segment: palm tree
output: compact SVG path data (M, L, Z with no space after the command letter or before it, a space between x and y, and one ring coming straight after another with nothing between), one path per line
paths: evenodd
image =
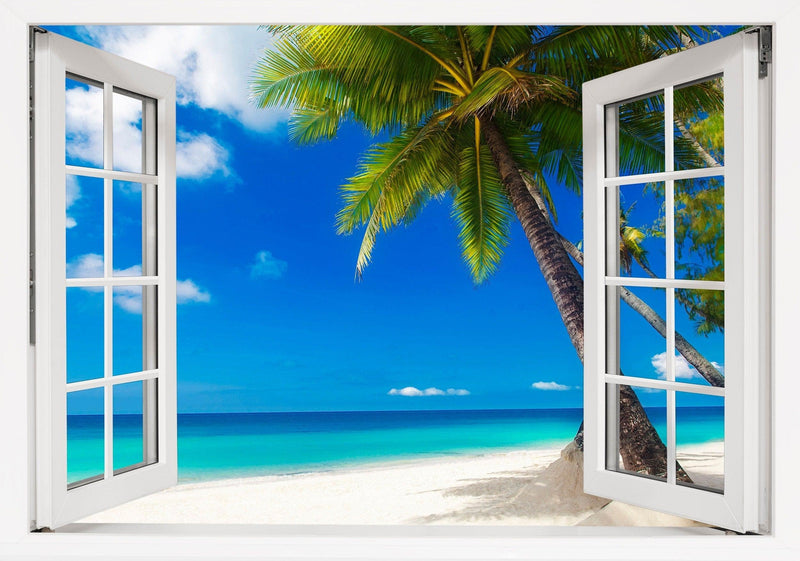
M659 57L681 48L683 36L703 40L699 29L670 27L401 26L274 26L276 43L258 62L252 84L253 99L261 107L291 107L290 136L301 143L333 138L343 121L361 122L371 133L391 132L391 140L372 147L360 163L359 172L342 187L343 205L337 216L338 232L348 234L365 227L355 270L359 278L368 264L378 233L412 221L429 200L451 196L463 256L476 283L481 283L494 272L508 242L510 223L515 216L522 226L578 356L583 360L583 281L545 211L540 208L526 187L523 173L530 177L553 212L546 177L549 173L577 192L581 179L581 146L580 85L586 80ZM628 386L621 386L621 454L626 469L654 474L666 472L664 446L634 393ZM633 155L634 166L656 165L664 156L644 139L653 125L646 118L620 121L621 149ZM709 95L705 90L687 102L699 108ZM678 138L675 153L682 153Z

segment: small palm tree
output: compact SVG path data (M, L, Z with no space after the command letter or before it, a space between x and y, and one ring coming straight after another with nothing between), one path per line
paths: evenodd
M661 27L413 26L273 26L276 43L258 62L251 89L259 107L291 107L290 136L301 143L333 138L344 121L361 122L371 133L390 132L391 140L372 147L361 160L358 173L342 187L343 206L337 216L338 232L346 234L365 228L355 270L359 278L370 261L378 233L412 221L430 200L450 196L463 256L476 283L484 282L496 269L509 239L510 220L519 220L579 357L583 359L583 282L546 213L531 195L523 174L542 195L553 213L546 176L551 175L577 192L581 183L581 144L580 85L587 80L679 50L685 37L702 39L702 31L694 28ZM656 474L666 471L664 447L632 389L621 387L621 453L626 469ZM664 156L647 140L659 126L653 119L620 119L620 149L632 155L633 166L655 168ZM688 103L700 107L709 95L703 91ZM678 138L675 153L682 153Z
M627 275L631 275L633 263L638 263L644 271L649 271L649 265L647 257L647 251L641 243L647 238L646 232L639 228L630 225L629 220L630 215L636 205L635 201L626 209L620 208L619 229L620 227L619 253L620 267Z

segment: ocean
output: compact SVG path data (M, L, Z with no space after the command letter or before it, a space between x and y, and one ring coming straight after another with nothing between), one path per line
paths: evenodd
M179 483L229 478L309 472L378 462L485 453L526 448L561 448L575 435L582 418L582 409L528 409L524 410L399 411L178 414ZM70 415L68 419L68 481L74 482L103 472L103 419L101 415ZM678 409L676 437L678 447L723 439L723 409L718 407L685 407ZM115 470L141 461L142 438L141 416L117 415L114 419L114 458ZM647 408L647 415L665 440L665 408Z

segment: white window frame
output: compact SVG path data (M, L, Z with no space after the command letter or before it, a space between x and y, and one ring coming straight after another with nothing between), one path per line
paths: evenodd
M465 559L527 558L546 559L782 559L800 559L800 532L796 532L796 506L800 501L800 481L797 476L800 452L796 446L797 402L800 380L796 375L796 325L800 312L797 284L796 244L800 238L800 220L796 219L800 193L796 187L797 131L800 126L800 106L796 101L799 84L796 57L800 50L800 7L792 0L765 0L743 3L715 0L700 2L632 3L627 0L573 0L569 4L510 0L461 6L457 19L465 23L513 23L668 24L676 22L738 22L773 25L773 60L770 71L775 73L773 252L773 327L772 358L775 388L773 406L773 526L769 536L720 536L685 530L577 528L439 529L301 528L226 529L217 526L189 529L139 526L86 528L78 534L30 534L32 510L33 422L32 352L28 344L28 248L25 241L28 235L28 25L62 24L205 23L369 23L408 22L411 16L427 23L453 23L452 4L426 2L424 14L409 16L408 3L401 0L364 4L358 1L297 3L275 0L232 2L220 0L192 3L188 13L186 1L128 2L45 0L0 0L0 45L4 83L0 91L0 139L5 185L0 213L0 238L3 242L3 266L0 270L0 372L4 383L0 398L0 446L4 453L0 468L0 555L52 558L63 552L85 559L123 556L143 558L258 558Z
M103 510L175 485L177 481L175 257L175 77L53 33L35 33L34 99L35 133L35 226L36 376L36 518L38 527L55 528ZM65 221L65 175L103 178L104 275L100 278L66 278ZM66 298L68 287L103 287L104 373L103 377L67 384L65 343L67 339ZM67 395L95 387L104 391L104 471L97 480L70 488L67 483ZM103 168L88 168L65 164L65 78L70 74L103 85ZM113 181L132 181L142 184L142 276L114 276ZM141 286L144 325L142 371L114 376L113 289L122 286ZM142 381L143 465L134 469L114 470L114 388L121 384ZM113 170L113 108L115 88L142 96L143 145L141 174Z
M585 280L585 366L584 389L585 435L585 490L590 493L740 531L768 531L768 501L760 501L762 470L769 470L769 427L761 421L768 418L769 364L763 361L768 352L769 271L760 271L760 257L769 253L767 210L770 169L759 172L762 151L769 153L769 76L759 79L759 32L753 31L736 35L587 82L583 88ZM673 182L682 178L720 176L725 179L725 281L674 279ZM711 289L725 291L725 388L675 381L674 298L676 288ZM724 493L719 493L676 484L676 421L674 412L676 392L704 393L723 397L725 409L724 454ZM618 268L618 186L650 181L664 181L666 202L666 279L606 276ZM677 171L673 170L673 87L722 74L725 93L725 166ZM616 357L619 324L616 286L665 287L667 302L667 380L653 380L617 375ZM634 475L617 469L616 425L618 420L614 390L621 384L665 390L667 407L666 442L667 472L665 482ZM616 103L664 90L665 172L617 177Z

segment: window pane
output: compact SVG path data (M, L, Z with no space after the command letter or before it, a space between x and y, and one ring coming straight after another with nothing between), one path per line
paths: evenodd
M676 361L676 381L724 386L724 359L725 355L724 334L724 291L690 290L681 289L676 291L675 313L676 323L676 348L681 351L681 338L692 347L687 349L687 357L681 356Z
M607 454L607 469L646 476L658 480L666 481L666 391L622 385L607 384L608 422L609 444L616 441L618 445L617 454ZM637 397L644 410L638 410L633 406ZM631 451L630 455L625 453L626 449Z
M65 160L67 165L72 165L97 168L103 168L103 89L70 74L66 79L65 86Z
M720 281L724 279L724 180L722 176L675 181L675 278L698 279Z
M650 96L632 101L617 104L619 137L618 152L619 176L661 172L665 170L665 145L664 100L663 91ZM607 170L607 177L614 176L614 170Z
M104 215L104 183L103 179L71 175L66 175L66 278L103 277L104 235L103 231Z
M691 479L691 483L678 481L682 485L695 486L722 492L724 488L724 397L676 392L676 459Z
M143 171L142 160L143 147L142 140L142 111L143 105L142 100L115 91L113 95L113 111L114 115L113 126L113 169L117 170L141 173Z
M619 313L619 329L617 341L610 341L612 352L615 346L618 350L619 362L618 371L615 364L609 364L609 374L620 374L628 376L652 379L665 379L666 338L649 323L648 319L657 324L665 320L666 296L664 289L633 287L619 287L618 293ZM609 332L608 337L616 337L617 333ZM616 287L606 288L613 294Z
M624 185L614 188L609 188L608 192L611 197L618 189L618 219L613 231L618 231L619 249L617 268L607 268L607 275L612 276L651 277L665 278L666 274L665 245L663 222L664 202L664 183L651 183L647 184Z
M144 370L143 353L143 286L119 286L113 288L114 309L113 314L113 374L116 375L137 372Z
M96 388L74 392L67 393L67 478L68 488L72 488L102 479L104 471L104 388Z
M674 88L674 137L675 169L705 168L724 164L724 104L723 77L716 77L695 84Z
M102 287L68 287L66 291L66 379L68 383L104 377L104 300Z
M155 423L149 431L144 411L155 411L156 404L155 391L157 380L149 380L116 385L113 387L114 417L114 470L115 474L123 472L152 463L156 461L155 453L156 449L155 442L147 442L149 437L155 438ZM152 423L156 422L157 415L151 413ZM153 391L152 395L148 397L146 393L150 387ZM152 451L148 452L147 444L152 444ZM149 400L146 405L145 400Z
M142 204L143 193L141 184L119 181L114 181L113 222L114 276L142 276L142 247L143 243ZM153 185L147 189L156 189Z

